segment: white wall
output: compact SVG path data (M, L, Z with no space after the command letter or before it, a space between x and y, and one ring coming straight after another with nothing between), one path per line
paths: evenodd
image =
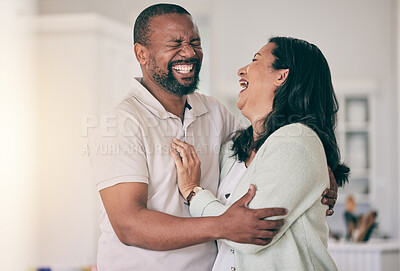
M35 74L37 78L39 143L39 183L40 211L39 215L40 227L38 234L40 251L35 265L63 268L88 266L96 262L97 244L99 233L99 206L98 197L92 176L86 146L92 125L98 120L99 113L104 111L112 104L121 100L128 92L134 75L140 75L131 50L131 28L91 13L75 14L40 16L34 22L36 26L35 36L37 51L37 67Z
M33 86L34 79L31 72L33 67L33 55L30 24L28 19L35 11L35 2L19 1L0 1L0 122L1 126L0 131L0 270L25 270L37 256L38 241L37 236L38 226L37 222L38 208L37 198L38 194L37 180L35 176L36 165L36 141L35 116L36 112L35 95Z

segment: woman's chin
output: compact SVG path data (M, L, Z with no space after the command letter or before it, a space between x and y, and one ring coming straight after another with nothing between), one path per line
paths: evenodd
M244 117L248 118L247 114L248 115L247 113L246 115L246 108L243 106L239 107L238 105L237 107L241 112L241 113Z
M240 101L242 100L238 99L236 105L239 110L242 111L243 107L244 107L244 103Z

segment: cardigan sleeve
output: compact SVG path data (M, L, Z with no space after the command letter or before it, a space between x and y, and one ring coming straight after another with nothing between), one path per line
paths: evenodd
M255 184L256 188L256 195L250 203L249 208L283 207L288 209L288 213L285 218L285 222L279 233L275 236L270 244L266 246L243 244L227 241L230 246L245 254L252 254L272 245L288 230L293 223L317 201L321 199L321 195L324 190L329 184L328 170L324 150L322 145L316 134L308 132L293 135L281 132L279 135L271 135L259 150L255 158L248 168L249 174L245 174L234 189L232 196L233 202L237 200L247 192L248 188L251 183ZM219 215L223 209L217 199L212 200L209 196L207 201L201 201L203 205L200 212L196 212L196 214L205 215ZM291 127L285 126L283 132L290 131ZM191 209L196 207L191 204Z

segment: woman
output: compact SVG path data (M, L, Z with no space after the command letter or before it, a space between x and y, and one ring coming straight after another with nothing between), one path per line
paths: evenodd
M225 241L219 243L219 252L214 266L214 270L282 270L336 270L336 266L327 251L328 230L325 217L326 207L320 203L321 194L329 185L328 165L332 170L338 185L342 186L347 179L349 168L340 162L340 156L334 132L338 107L327 62L320 50L314 45L302 40L284 37L274 37L255 54L252 62L238 71L240 85L244 87L238 95L237 106L245 117L250 120L252 126L237 132L221 156L221 169L218 199L208 191L199 188L200 169L197 155L191 146L178 140L173 140L172 147L180 154L182 160L174 151L170 151L177 167L179 189L183 196L189 200L191 216L210 216L219 215L227 209L226 205L234 202L247 192L248 187L253 183L256 187L256 195L249 205L250 208L285 206L288 210L284 226L268 245L263 246L243 244Z

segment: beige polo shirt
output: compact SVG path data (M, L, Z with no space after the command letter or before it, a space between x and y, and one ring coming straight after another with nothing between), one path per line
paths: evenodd
M201 161L202 173L201 186L215 193L217 192L219 173L219 156L221 145L228 140L235 127L235 121L233 115L221 104L214 98L196 93L187 96L187 101L183 124L180 118L166 111L160 103L140 83L137 78L131 93L115 108L100 117L99 125L93 132L89 141L90 158L96 185L98 190L123 182L140 182L148 184L148 208L181 217L190 217L185 201L179 193L176 181L176 169L172 158L169 153L170 146L173 136L195 146L198 155ZM148 250L125 245L120 242L112 228L103 205L101 205L101 234L98 247L98 267L100 271L109 270L211 270L217 252L215 243L211 242L177 250L161 252Z

